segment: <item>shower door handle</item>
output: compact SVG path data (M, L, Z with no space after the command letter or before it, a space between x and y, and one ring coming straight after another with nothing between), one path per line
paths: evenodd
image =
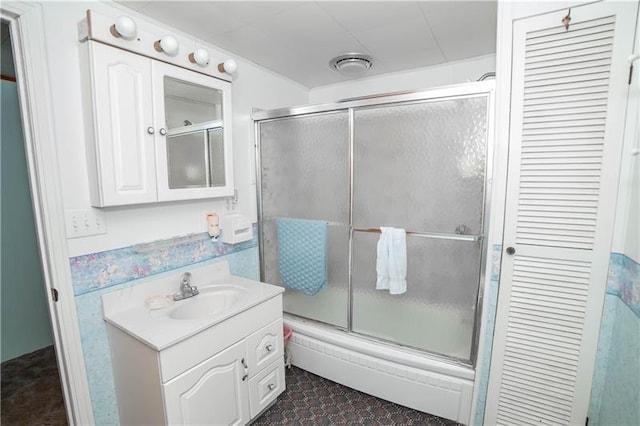
M506 253L509 255L514 255L516 251L514 247L509 247L506 249Z

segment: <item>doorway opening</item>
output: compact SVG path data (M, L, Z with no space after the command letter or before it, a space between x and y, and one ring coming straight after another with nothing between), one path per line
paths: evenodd
M68 424L58 366L44 281L31 195L23 129L10 25L2 20L1 31L1 120L0 184L1 188L1 248L2 264L0 285L1 289L1 381L2 387L1 422L7 424Z

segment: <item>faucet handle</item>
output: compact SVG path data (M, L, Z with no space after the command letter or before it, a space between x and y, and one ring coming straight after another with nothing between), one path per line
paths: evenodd
M191 279L191 273L189 272L185 272L182 277L182 284L189 284Z

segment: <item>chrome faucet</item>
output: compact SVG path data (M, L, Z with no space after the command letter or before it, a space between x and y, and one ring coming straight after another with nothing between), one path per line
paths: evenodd
M179 292L175 293L173 296L174 301L178 301L195 296L200 293L196 286L192 286L190 283L191 277L191 272L187 272L183 274Z

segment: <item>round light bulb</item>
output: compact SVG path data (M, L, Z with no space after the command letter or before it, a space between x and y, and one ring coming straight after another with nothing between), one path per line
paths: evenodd
M121 37L128 40L135 38L137 32L137 28L135 22L128 16L123 15L116 18L115 25L114 25L116 33Z
M227 72L229 74L233 74L237 69L237 62L233 59L229 59L225 61L224 62L224 66L225 72Z
M178 53L179 49L179 44L176 38L170 35L166 35L160 39L159 45L163 52L170 56L174 56Z
M207 66L209 62L209 55L208 53L205 49L199 48L189 55L189 60L193 63L195 63L203 67Z

